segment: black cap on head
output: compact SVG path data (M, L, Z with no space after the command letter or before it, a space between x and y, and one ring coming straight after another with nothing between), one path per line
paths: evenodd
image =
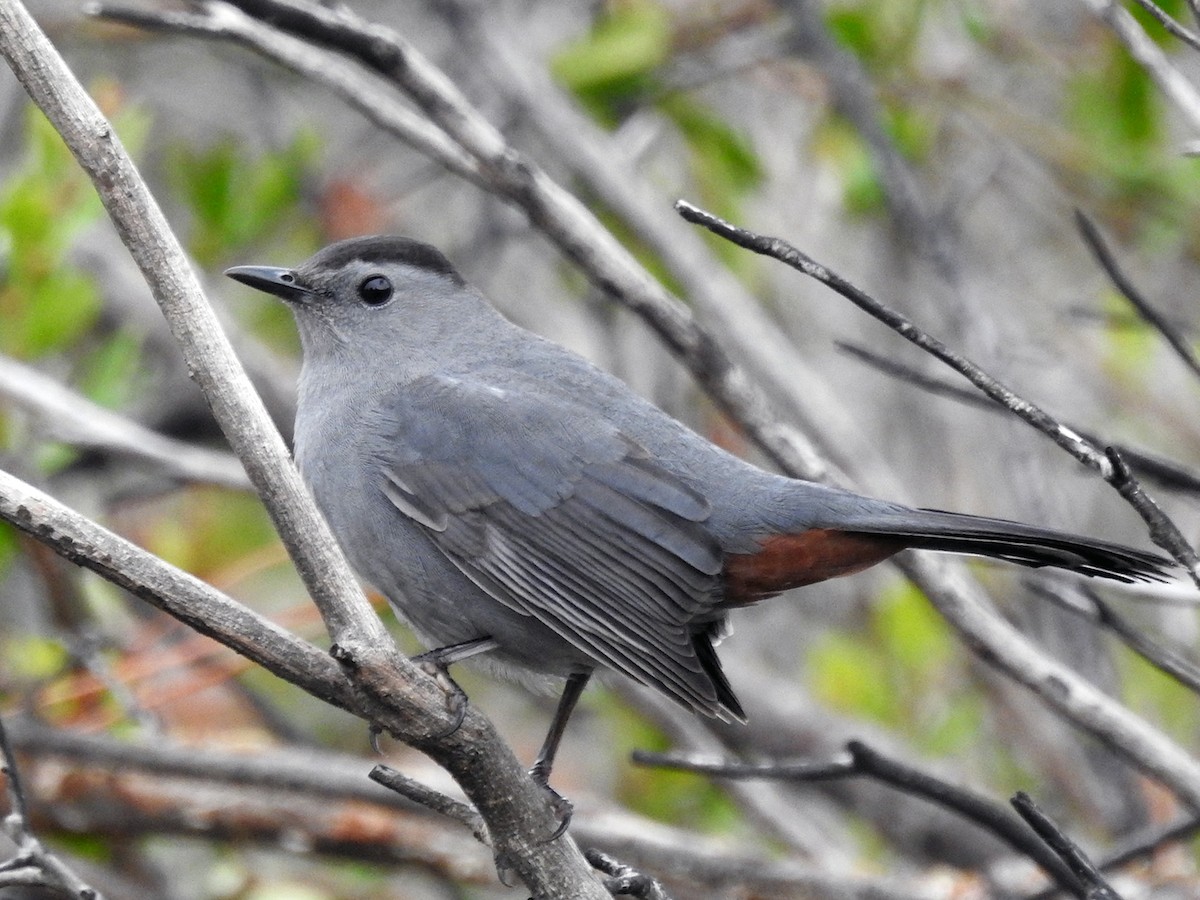
M376 235L348 239L332 244L320 251L304 264L303 268L310 271L335 271L356 260L383 263L399 263L430 271L448 278L458 285L465 284L464 280L441 252L431 245L405 237L390 235Z

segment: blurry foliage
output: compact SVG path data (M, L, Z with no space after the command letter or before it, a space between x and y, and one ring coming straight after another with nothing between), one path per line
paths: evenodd
M100 308L98 291L90 278L66 260L72 241L83 227L99 219L102 209L92 187L49 122L31 105L25 115L26 151L19 169L8 178L0 195L0 250L6 262L6 277L0 289L0 317L5 325L0 331L0 350L11 356L32 359L70 345L91 328Z
M60 642L40 636L5 636L0 642L5 682L31 683L46 679L60 672L69 663L69 656Z
M169 178L192 215L188 250L203 268L215 268L236 252L263 242L289 227L298 227L296 212L302 202L305 185L312 175L319 157L320 139L310 130L300 130L288 145L277 151L266 151L254 158L231 136L199 150L186 142L176 143L169 154Z
M873 75L882 76L908 68L918 47L925 16L932 4L928 0L859 0L831 4L826 11L826 23L833 37L858 57Z
M138 543L177 567L202 576L229 565L232 561L277 540L273 527L261 503L253 496L212 487L196 486L166 498L144 511Z
M628 0L608 4L589 33L571 42L556 54L551 64L553 74L562 85L572 92L599 121L614 128L627 113L656 89L655 70L669 59L672 38L670 17L666 9L654 0Z
M1172 737L1187 747L1193 746L1200 732L1200 711L1197 707L1195 694L1175 679L1167 675L1130 650L1122 646L1115 655L1119 670L1122 687L1122 701L1149 721L1159 724Z
M711 779L691 773L627 764L619 769L618 799L632 810L654 819L667 822L687 822L690 827L703 831L730 833L741 820L741 814L736 806ZM613 737L608 751L617 759L628 760L633 750L667 751L671 748L668 739L656 728L623 703L616 701L610 694L597 692L600 703L600 713L605 719L605 732Z
M1163 348L1160 335L1140 317L1132 313L1129 302L1111 288L1100 297L1101 313L1106 321L1104 354L1102 361L1105 372L1116 381L1124 383L1138 383L1144 378L1149 366Z
M100 290L90 275L71 263L70 250L82 231L102 219L103 209L89 181L49 121L30 103L23 108L23 155L15 170L7 175L0 191L0 252L5 274L0 286L0 352L18 359L30 360L67 352L77 357L79 388L98 402L114 404L124 399L128 383L139 366L136 341L123 334L85 346L84 340L94 331L101 306ZM107 110L119 136L134 153L148 134L149 118L135 108L119 106L120 94L109 85L100 82L94 92L111 107ZM41 471L53 471L78 458L75 451L60 444L46 444L34 457ZM6 526L0 526L0 574L6 571L18 545L15 534ZM8 446L15 437L4 416L0 414L0 446Z
M140 323L111 326L99 320L103 294L93 275L72 264L71 251L89 227L103 224L103 208L91 185L47 120L30 105L22 121L23 156L0 188L0 248L6 273L0 288L0 352L24 359L58 358L51 364L67 370L74 387L99 404L119 409L137 400L145 370ZM316 155L316 138L303 134L282 151L255 159L226 144L208 152L168 154L166 179L183 185L197 226L199 252L211 254L204 264L240 251L241 242L269 240L298 233L306 251L317 241L314 227L295 226L304 180ZM143 505L137 517L122 522L135 540L186 569L202 574L225 568L277 539L261 504L252 496L205 487L190 487ZM42 711L63 722L102 712L104 721L124 722L126 712L106 693L77 698L70 673L74 665L61 642L49 637L15 633L4 638L0 684L6 692L41 683L38 702ZM74 581L82 616L92 620L99 632L121 632L128 598L98 578L83 575ZM75 449L49 440L31 446L18 420L0 414L0 444L17 452L40 473L51 474L80 459ZM149 130L150 120L134 108L120 106L121 92L103 84L93 92L106 107L124 144L135 154ZM11 528L0 525L0 578L17 558L21 541ZM114 650L114 662L125 652Z
M983 708L970 680L961 673L961 652L948 627L916 587L898 580L873 602L860 632L829 631L806 652L807 677L815 695L833 708L881 723L909 737L916 746L932 754L947 754L967 746L976 739L982 724Z
M168 155L168 179L192 217L188 250L204 268L215 269L232 260L242 262L248 247L261 252L264 247L284 258L308 256L322 241L314 217L305 209L306 186L315 180L323 143L315 132L302 128L284 148L253 154L230 137L199 149L187 143L177 143ZM256 294L235 307L243 324L274 347L292 354L299 346L291 316L283 305Z
M890 78L910 80L912 58L917 49L925 16L931 3L924 0L861 0L860 2L835 4L826 11L826 23L835 39L858 58L869 72L886 84ZM884 211L885 193L873 160L861 136L852 126L830 111L814 136L814 155L832 167L841 177L845 208L852 214L878 214ZM933 108L923 109L894 92L878 96L884 116L884 125L899 152L915 162L924 159L931 150L936 132Z
M619 0L607 4L589 32L564 46L552 60L551 69L560 84L573 93L599 122L613 129L638 107L648 104L674 124L687 149L689 163L701 204L720 215L737 219L741 199L761 182L763 170L747 138L691 93L665 92L658 71L669 61L673 46L673 25L667 8L655 0Z

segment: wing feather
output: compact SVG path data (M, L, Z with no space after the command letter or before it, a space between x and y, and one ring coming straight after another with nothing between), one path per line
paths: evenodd
M710 507L702 494L650 457L637 443L565 398L533 391L497 390L463 380L432 378L406 388L397 431L381 458L381 488L398 512L422 526L445 556L495 600L524 615L535 617L593 659L643 682L656 685L687 706L720 715L722 702L710 666L697 652L698 617L716 605L723 553L706 527Z

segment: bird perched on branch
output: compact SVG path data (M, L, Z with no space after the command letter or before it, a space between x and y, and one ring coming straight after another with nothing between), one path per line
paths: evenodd
M532 772L546 786L559 737L580 694L595 669L613 670L655 688L694 712L725 719L745 718L714 650L730 611L794 588L859 571L909 547L965 553L1125 581L1161 579L1169 561L1152 553L1005 520L909 507L763 471L713 445L574 353L508 322L433 247L404 237L376 236L333 243L296 268L238 266L225 274L286 301L297 319L304 354L294 441L298 465L355 569L385 596L444 665L484 653L500 669L528 670L568 679L553 724Z

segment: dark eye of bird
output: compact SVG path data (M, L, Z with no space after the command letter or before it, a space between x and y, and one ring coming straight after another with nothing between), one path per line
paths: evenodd
M369 305L377 306L387 302L392 297L393 289L391 281L382 275L374 275L367 278L360 284L358 289L359 295L363 302Z

